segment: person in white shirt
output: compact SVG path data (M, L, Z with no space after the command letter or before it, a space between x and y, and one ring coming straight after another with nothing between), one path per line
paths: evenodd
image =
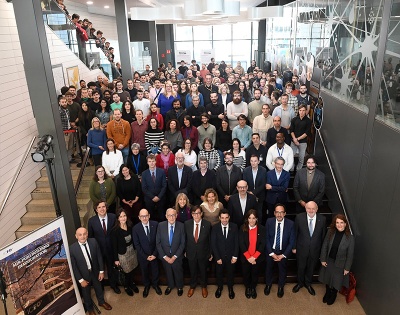
M138 90L137 95L137 99L134 101L133 102L134 109L137 110L139 109L142 110L144 118L145 117L147 117L150 113L150 102L149 100L144 98L144 94L143 90Z
M286 162L284 166L284 170L288 172L290 171L292 167L294 162L294 158L293 151L291 147L285 143L285 136L282 132L278 132L276 136L276 141L277 143L271 146L267 152L266 163L267 168L270 170L274 169L275 165L274 164L275 158L279 157L278 156L283 158Z

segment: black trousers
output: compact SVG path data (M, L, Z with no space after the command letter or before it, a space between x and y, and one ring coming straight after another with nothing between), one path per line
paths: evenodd
M153 286L157 286L159 282L159 271L157 258L151 261L146 260L142 258L139 258L139 263L142 275L142 279L144 287L152 285Z
M242 265L243 281L246 288L248 288L255 289L257 285L259 272L259 263L253 264L255 265L251 264L246 260L247 261L242 260Z
M103 255L103 260L107 268L107 273L110 286L111 287L113 288L117 286L117 275L116 270L112 267L114 267L114 262L111 254L109 255Z
M161 257L163 265L163 266L167 276L167 279L168 287L172 288L176 287L179 288L183 288L184 283L183 276L183 269L182 258L177 258L172 265L167 262L162 258Z
M298 283L303 286L306 285L308 286L312 284L312 278L316 267L319 262L319 258L318 255L310 255L312 254L302 256L301 253L297 252L297 273Z
M151 218L160 222L166 220L165 216L166 210L166 198L164 197L160 199L157 203L152 201L152 199L148 198L145 197L144 200L146 208L149 211Z
M105 300L104 299L104 293L101 282L98 279L99 274L95 274L92 272L90 272L90 279L84 279L88 281L89 281L89 285L85 287L81 287L82 291L82 295L87 311L93 311L93 302L91 298L91 288L93 287L95 291L96 297L98 301L98 304L104 304Z
M196 284L199 283L201 287L207 287L207 273L208 259L188 259L189 267L191 276L190 283L190 288L194 288L198 285Z
M231 263L231 257L225 257L227 258L222 258L222 264L216 264L216 270L217 286L222 287L223 285L224 271L226 275L227 283L228 287L233 287L234 283L234 274L236 263L234 264Z
M272 285L273 271L275 265L279 266L278 267L279 272L278 285L279 287L283 287L285 284L287 272L287 259L285 258L278 262L275 262L271 256L267 256L266 278L266 285Z

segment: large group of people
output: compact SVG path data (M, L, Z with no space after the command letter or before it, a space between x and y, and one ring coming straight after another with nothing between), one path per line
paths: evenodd
M125 292L130 295L137 291L131 274L136 265L140 266L144 286L143 296L148 297L150 287L154 288L157 294L162 294L158 284L158 260L160 260L167 276L166 296L176 287L179 297L183 294L183 258L188 260L191 278L187 295L191 297L199 285L203 298L207 297L207 270L211 261L215 264L217 279L216 298L221 297L225 274L229 298L234 299L233 281L235 266L242 269L246 297L256 299L258 276L264 266L265 284L264 295L270 295L275 264L279 268L278 297L284 296L287 260L292 253L297 253L298 283L293 289L294 294L304 287L313 295L312 276L320 259L322 266L319 280L327 285L324 303L333 304L338 289L347 282L353 254L354 242L345 217L336 214L326 235L326 217L317 213L325 192L325 176L317 167L316 157L307 154L307 143L311 136L310 102L305 84L299 84L296 76L281 78L278 72L265 73L253 63L246 73L239 63L235 69L224 63L198 66L194 60L188 67L183 61L176 71L170 63L154 71L147 67L145 72L127 80L125 90L120 79L111 83L105 78L99 76L97 82L81 83L80 100L74 87L65 87L65 96L59 96L60 110L69 158L73 152L73 141L67 139L70 129L78 128L91 152L96 169L90 188L90 194L96 214L89 222L95 223L101 235L96 235L91 224L86 232L79 231L97 240L110 278L110 285L116 293L120 293L115 280L114 266L121 267L126 274ZM285 218L291 172L294 177L293 189L297 213L295 222ZM90 129L87 120L82 124L79 112L93 110ZM107 213L98 210L107 206ZM100 305L105 301L98 295ZM106 225L113 220L114 227Z

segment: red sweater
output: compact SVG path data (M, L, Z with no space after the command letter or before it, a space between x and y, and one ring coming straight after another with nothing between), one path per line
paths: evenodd
M256 259L260 256L260 252L256 250L257 236L258 227L257 226L253 229L249 230L249 244L248 249L247 251L243 253L247 260L248 259L252 257L253 257Z

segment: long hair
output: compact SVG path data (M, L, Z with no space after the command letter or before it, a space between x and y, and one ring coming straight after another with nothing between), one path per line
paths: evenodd
M215 197L215 204L218 204L219 200L218 199L218 195L216 191L214 190L216 189L211 188L207 188L204 193L205 200L207 200L207 202L208 202L207 198L208 194L213 193Z
M125 209L121 208L118 208L116 212L116 218L115 223L113 229L118 229L116 228L120 227L120 223L118 219L121 214L123 213L127 216L127 220L126 223L128 227L132 227L132 222L129 217Z
M110 152L110 149L109 151L107 144L109 143L107 142L112 142L114 147L114 154L116 154L116 150L117 150L115 145L115 141L111 138L108 138L106 141L106 152L107 156Z
M236 141L236 143L237 141L239 145L239 149L238 153L240 153L241 149L241 141L237 138L233 138L231 144L231 152L234 153L233 143Z
M179 79L178 86L178 94L182 94L187 93L189 92L189 88L187 83L186 82L186 81L181 79L180 81ZM185 89L183 92L181 88L181 83L185 83Z
M336 214L333 218L331 223L329 227L329 238L331 239L334 235L337 230L336 227L336 220L339 219L345 222L346 224L345 230L344 230L346 237L349 237L351 233L350 232L349 224L347 218L342 214Z
M184 141L182 150L183 150L184 153L185 151L185 142L187 141L191 142L190 143L189 153L187 154L191 155L192 149L192 140L190 138L186 138Z
M146 131L149 132L159 132L161 131L159 127L159 123L157 119L153 117L151 117L148 123L148 127ZM151 120L155 120L156 122L156 129L152 129L151 123L150 125Z
M186 207L191 207L190 202L188 196L184 193L179 193L176 198L175 206L174 208L178 213L179 211L180 205L179 207L179 202L178 202L181 197L185 198L186 200Z
M249 223L248 219L250 215L254 215L256 219L256 225L258 225L258 215L256 210L255 209L251 209L245 214L244 218L244 222L242 226L242 231L244 232L248 232L249 230Z
M105 168L101 165L99 165L95 167L95 172L93 178L94 181L98 182L99 180L97 173L97 171L101 168L103 169L104 173L104 180L108 178L108 176L105 171Z
M130 112L133 113L135 112L132 102L130 100L126 100L123 104L122 111L122 115L127 114L125 107L125 104L128 103L129 103L130 107Z

